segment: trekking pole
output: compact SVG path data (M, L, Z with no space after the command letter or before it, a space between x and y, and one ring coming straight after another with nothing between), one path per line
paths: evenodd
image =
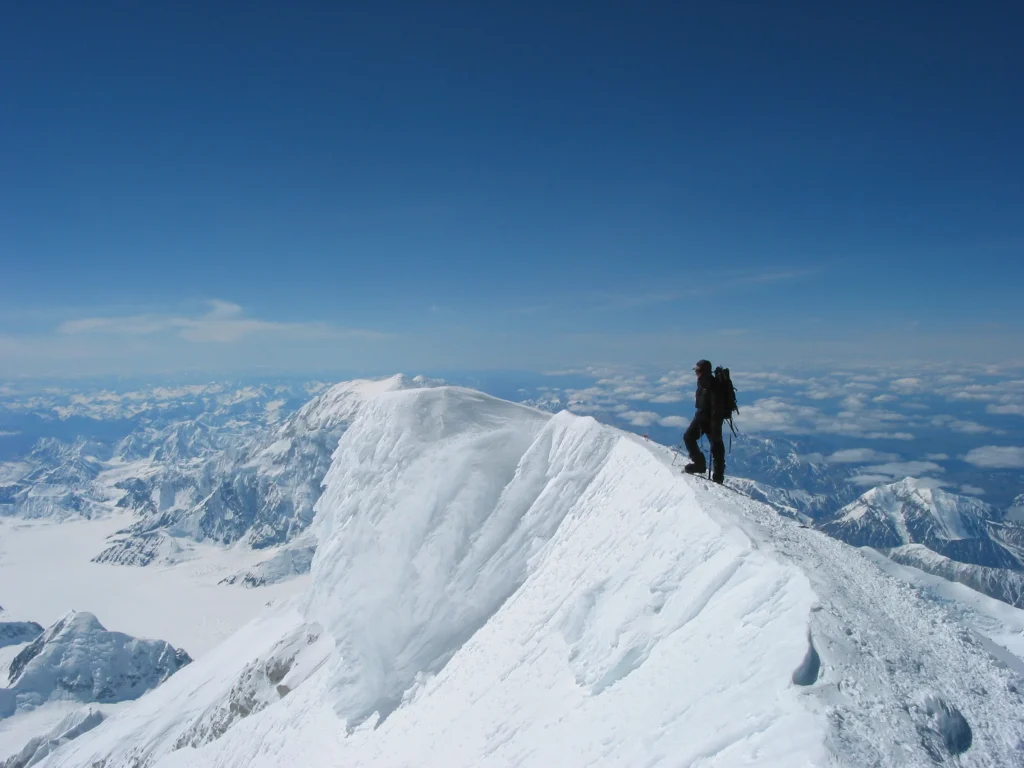
M673 449L674 457L673 455L673 460L670 466L674 468L677 460L681 454L683 449L683 441L677 447Z

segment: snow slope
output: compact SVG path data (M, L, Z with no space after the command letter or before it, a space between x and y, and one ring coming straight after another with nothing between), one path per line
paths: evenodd
M45 766L330 766L837 765L922 766L955 759L962 766L1020 764L1024 742L1024 681L946 611L851 548L736 493L672 471L670 451L568 412L552 416L464 390L446 388L385 394L365 407L339 442L313 527L319 541L306 594L267 613L153 692L50 756Z

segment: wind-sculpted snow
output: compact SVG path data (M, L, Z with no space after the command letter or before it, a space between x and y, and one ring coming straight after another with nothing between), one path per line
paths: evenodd
M580 766L743 765L1004 766L1020 764L1024 742L1024 680L938 604L883 571L861 552L728 489L678 474L668 450L567 412L553 417L469 391L448 388L388 393L368 403L339 442L312 530L319 538L308 591L300 601L279 606L127 709L52 755L45 766L114 768L322 766Z
M317 534L323 543L313 566L313 580L326 587L312 593L309 612L331 631L346 662L337 679L339 714L353 726L376 712L384 716L397 706L418 675L436 673L522 583L531 547L548 540L570 507L563 503L556 514L528 514L542 491L562 499L578 496L601 464L612 437L593 422L568 422L587 429L559 430L562 418L534 444L547 419L526 408L467 392L442 389L413 398L387 398L371 405L357 427L338 444L334 467L325 479L326 490Z
M164 641L136 639L122 633L107 631L91 613L71 612L63 617L19 653L11 663L9 672L10 688L1 690L0 717L10 716L17 709L30 709L54 698L72 699L84 702L112 703L134 699L158 685L191 661L187 653L174 648Z

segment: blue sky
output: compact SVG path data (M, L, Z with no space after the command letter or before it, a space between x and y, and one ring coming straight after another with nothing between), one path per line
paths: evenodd
M822 3L519 3L499 9L476 3L99 3L12 7L0 32L0 371L8 376L212 370L389 370L431 367L541 368L602 363L663 364L705 356L751 364L914 359L1006 362L1024 359L1024 332L1018 307L1024 272L1024 54L1017 38L1024 10L1015 3L862 3L843 11Z

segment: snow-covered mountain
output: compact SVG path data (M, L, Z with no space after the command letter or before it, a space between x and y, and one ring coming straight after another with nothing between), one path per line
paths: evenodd
M114 709L154 688L191 661L187 653L162 641L137 639L123 633L107 631L92 614L71 611L46 630L33 622L0 622L0 634L20 644L5 648L2 679L10 685L0 688L0 768L25 768L36 764L65 744L97 726ZM23 631L11 633L4 631L21 626Z
M17 710L37 707L54 698L71 699L83 702L111 703L130 700L155 687L191 661L186 652L174 648L164 641L136 639L125 634L106 630L92 613L72 611L60 619L14 657L9 669L9 687L0 690L0 717L10 716Z
M316 549L316 537L309 531L305 531L287 544L281 547L271 556L252 567L224 578L221 583L230 584L240 584L248 588L259 587L282 582L295 576L309 572Z
M1024 535L1024 528L1012 523L1001 523L996 510L976 498L948 493L927 483L908 478L901 481L871 489L821 525L823 531L855 546L869 546L879 549L889 549L911 544L920 544L939 554L959 562L994 568L1024 570L1024 552L1018 543Z
M764 438L741 434L731 442L731 449L726 458L728 476L742 482L742 491L789 514L801 514L811 518L826 516L856 498L858 491L850 482L851 471L847 466L827 463L819 456L792 441L780 437Z
M121 484L127 493L121 503L142 517L97 557L97 561L127 564L147 564L169 550L173 556L179 551L168 544L168 537L184 537L196 541L210 540L227 545L243 539L250 547L261 548L286 543L308 527L335 447L350 422L366 404L382 393L437 384L424 378L399 376L377 381L361 380L339 383L317 396L277 427L256 433L199 463L183 466L178 462L145 478L133 478Z
M106 388L86 390L50 386L43 390L24 390L18 385L8 385L0 389L0 409L15 414L32 414L63 421L76 419L103 422L117 421L153 424L157 427L193 419L205 414L215 423L229 420L273 422L280 419L278 414L291 412L325 387L321 382L306 382L239 384L225 382L173 385L164 384L141 386L123 391Z
M1024 522L1024 494L1023 494L1016 497L1011 505L1006 515L1007 519L1019 522Z
M0 621L0 647L4 647L31 642L43 633L44 628L36 622L14 621Z
M39 517L67 518L105 514L135 479L146 479L162 470L177 467L186 480L195 465L238 444L248 442L255 434L275 427L323 386L318 384L231 387L222 383L179 387L153 387L127 392L69 392L51 389L32 395L0 396L0 415L23 419L36 431L43 435L26 454L0 464L0 514Z
M89 517L101 513L110 499L110 492L97 480L111 454L110 448L100 443L80 438L69 444L53 438L45 438L38 441L30 453L17 464L21 471L8 473L5 484L0 487L0 514L15 514L30 518L54 517L59 519L74 516Z
M145 768L258 766L753 765L995 766L1019 764L1024 735L1024 662L954 620L942 605L887 574L861 552L730 490L679 474L668 449L564 411L553 417L471 391L441 388L388 392L366 402L339 440L311 530L317 541L309 589L300 599L277 607L146 696L47 757L46 768Z
M973 564L958 562L935 552L920 544L911 544L889 549L883 549L882 552L895 562L913 567L946 580L963 584L981 593L1002 601L1018 608L1024 608L1024 573L1003 568L992 568Z
M1024 524L1000 515L997 510L973 497L954 494L933 487L928 483L909 478L872 489L822 523L821 530L852 545L874 547L894 561L961 584L1018 607L1024 606Z

